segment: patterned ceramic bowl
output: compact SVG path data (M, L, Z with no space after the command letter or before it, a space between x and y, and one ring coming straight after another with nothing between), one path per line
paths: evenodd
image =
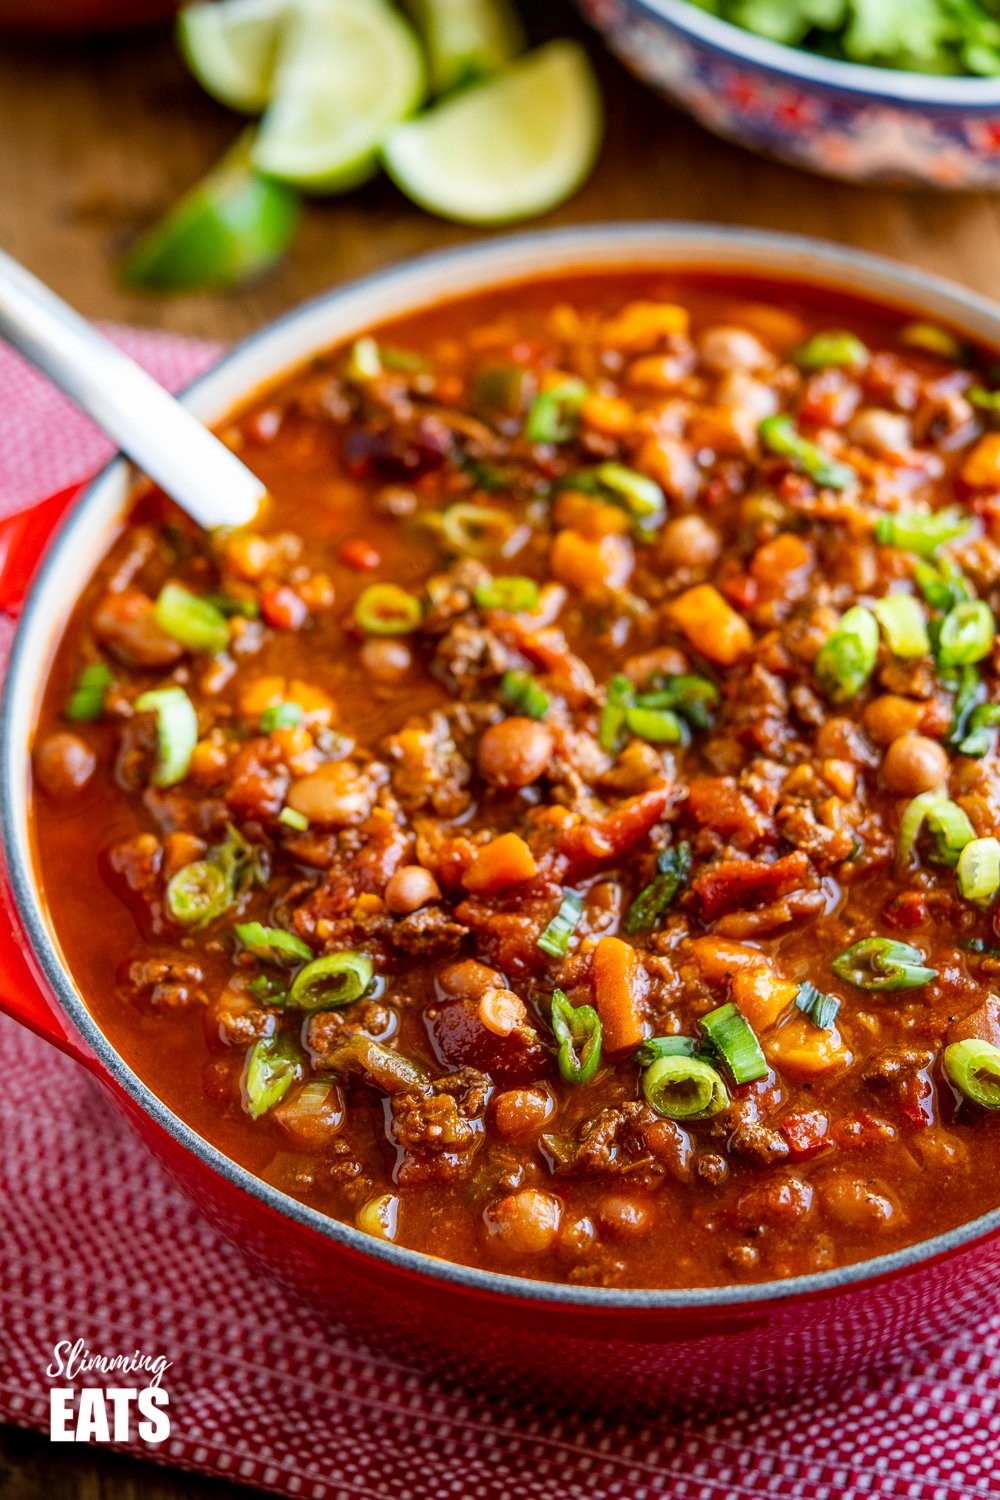
M825 175L860 182L953 189L1000 189L1000 80L930 76L843 63L767 41L708 14L686 0L576 0L584 15L603 35L612 51L635 73L714 132L747 147Z

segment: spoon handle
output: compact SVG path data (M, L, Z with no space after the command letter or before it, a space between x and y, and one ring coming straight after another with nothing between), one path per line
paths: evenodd
M16 261L0 249L0 334L86 412L137 465L205 529L245 525L253 519L266 492L263 485L229 449L140 367Z

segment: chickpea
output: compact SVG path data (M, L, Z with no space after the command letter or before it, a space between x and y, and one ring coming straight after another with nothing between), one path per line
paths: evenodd
M698 571L707 571L719 556L722 544L719 534L715 528L696 513L671 519L662 530L657 560L665 567L674 570L683 567Z
M613 1238L622 1239L638 1238L646 1234L651 1218L650 1206L639 1199L624 1193L610 1194L602 1200L597 1211L597 1217L601 1228Z
M384 898L389 911L397 915L407 915L441 899L441 892L437 881L431 872L419 865L413 864L400 867L393 873L385 887Z
M894 694L882 694L866 706L863 715L864 726L871 738L881 745L886 746L903 734L916 731L920 724L924 709L922 703Z
M492 1110L494 1128L506 1139L517 1139L538 1131L550 1120L555 1108L554 1099L547 1090L540 1088L514 1088L498 1094L493 1101Z
M506 790L521 789L530 785L543 774L555 750L552 732L543 724L527 718L512 717L503 720L487 729L480 740L478 760L480 772L491 785Z
M357 767L345 761L326 763L313 772L293 782L287 797L288 805L308 818L310 822L323 827L343 828L361 823L371 813L377 790L375 783L360 772Z
M77 735L67 732L56 732L45 737L34 750L35 776L45 792L56 799L67 799L73 797L85 787L93 774L97 764L95 752Z
M836 1176L827 1180L821 1190L823 1204L827 1214L846 1228L860 1232L887 1229L898 1217L898 1210L888 1195L878 1190L881 1184L845 1176Z
M886 751L882 766L883 781L889 790L899 796L913 797L941 786L947 778L949 763L947 752L938 742L923 735L908 733L893 740Z
M438 976L438 983L444 994L453 997L477 1000L490 989L506 987L503 976L496 970L474 959L466 959L447 966Z
M724 325L717 325L706 330L700 341L700 353L703 364L714 373L724 374L732 370L757 371L773 364L773 357L757 336L743 328Z
M487 1224L504 1248L517 1255L540 1255L551 1248L558 1233L562 1209L560 1201L551 1194L534 1188L524 1188L498 1201L487 1214Z
M399 1198L392 1194L386 1193L365 1202L357 1212L355 1221L357 1228L370 1235L390 1242L394 1240L398 1231Z
M528 1018L524 1001L513 991L502 988L494 988L486 991L480 999L478 1007L478 1017L487 1030L496 1036L508 1037L517 1031L523 1032L527 1028Z
M394 685L400 683L409 673L413 664L412 651L405 642L391 639L369 638L360 646L359 661L367 676L380 685Z
M905 416L878 408L866 408L859 412L852 420L848 428L848 435L851 441L878 457L908 452L912 446L912 434L910 422Z
M867 754L863 736L858 727L848 718L835 716L828 719L819 727L816 737L816 750L819 757L849 761L855 765L865 764L870 757L870 747Z

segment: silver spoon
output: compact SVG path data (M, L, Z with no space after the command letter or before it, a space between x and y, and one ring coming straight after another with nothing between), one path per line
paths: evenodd
M261 482L217 437L141 368L14 259L0 249L0 334L84 410L151 479L205 529L245 525L254 519L266 492Z

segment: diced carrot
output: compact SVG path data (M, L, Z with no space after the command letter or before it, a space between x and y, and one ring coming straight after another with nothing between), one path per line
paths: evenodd
M361 572L372 571L380 566L381 557L376 547L365 538L357 537L348 540L342 546L340 552L340 560L346 566Z
M595 540L589 540L574 529L567 528L558 532L552 543L550 554L550 572L563 582L582 590L601 587L620 589L627 583L634 565L634 551L630 538L624 535L606 534Z
M988 487L1000 489L1000 433L989 433L981 438L963 463L960 473L962 480L971 486L984 488Z
M590 540L595 540L609 533L628 534L631 528L631 521L624 509L614 505L602 503L590 495L568 488L559 492L553 507L553 518L558 526L571 528Z
M735 975L732 988L733 1000L756 1032L761 1033L771 1029L793 1002L798 989L797 985L776 975L771 967L766 964L742 970Z
M775 1069L794 1078L808 1078L839 1071L850 1064L851 1054L837 1031L817 1027L801 1013L797 1013L763 1043L765 1055Z
M676 598L669 607L670 616L698 652L719 665L734 665L753 645L753 635L747 622L726 601L716 588L708 584L701 584L689 589Z
M285 677L277 675L262 675L248 680L241 688L239 696L239 709L241 714L248 719L256 719L270 706L280 703L286 696L287 681Z
M569 871L576 873L617 857L646 837L662 816L669 800L670 790L668 786L660 786L628 799L610 812L600 817L578 822L560 832L557 842L558 851L567 858Z
M809 544L793 533L783 533L758 547L749 566L751 575L767 598L796 598L801 596L808 586L808 579L815 560L814 550Z
M807 327L801 318L785 309L766 303L748 302L733 309L733 321L751 329L779 349L785 349L803 342L807 335Z
M616 316L607 319L601 324L600 339L603 347L630 352L642 352L652 350L671 336L686 336L690 322L689 311L681 305L644 300L627 303Z
M736 972L763 966L768 961L761 951L746 944L712 936L693 938L690 948L704 980L709 984L722 984Z
M827 1116L820 1109L789 1114L782 1123L781 1130L788 1142L790 1153L793 1159L804 1159L827 1147L831 1142L828 1132L829 1121Z
M604 1045L609 1052L623 1051L639 1046L644 1036L641 1002L644 985L637 954L630 944L614 936L605 936L600 939L594 951L591 973L595 1008L602 1023Z
M526 842L518 834L508 833L499 836L479 848L471 865L464 873L463 882L467 890L476 894L487 895L508 889L532 879L537 873L537 863Z
M636 413L630 403L619 397L591 394L584 400L580 414L583 425L609 436L622 436L632 432L636 421Z
M702 407L693 413L688 423L687 436L694 450L711 449L716 455L740 456L756 449L759 418L750 408L728 405Z

